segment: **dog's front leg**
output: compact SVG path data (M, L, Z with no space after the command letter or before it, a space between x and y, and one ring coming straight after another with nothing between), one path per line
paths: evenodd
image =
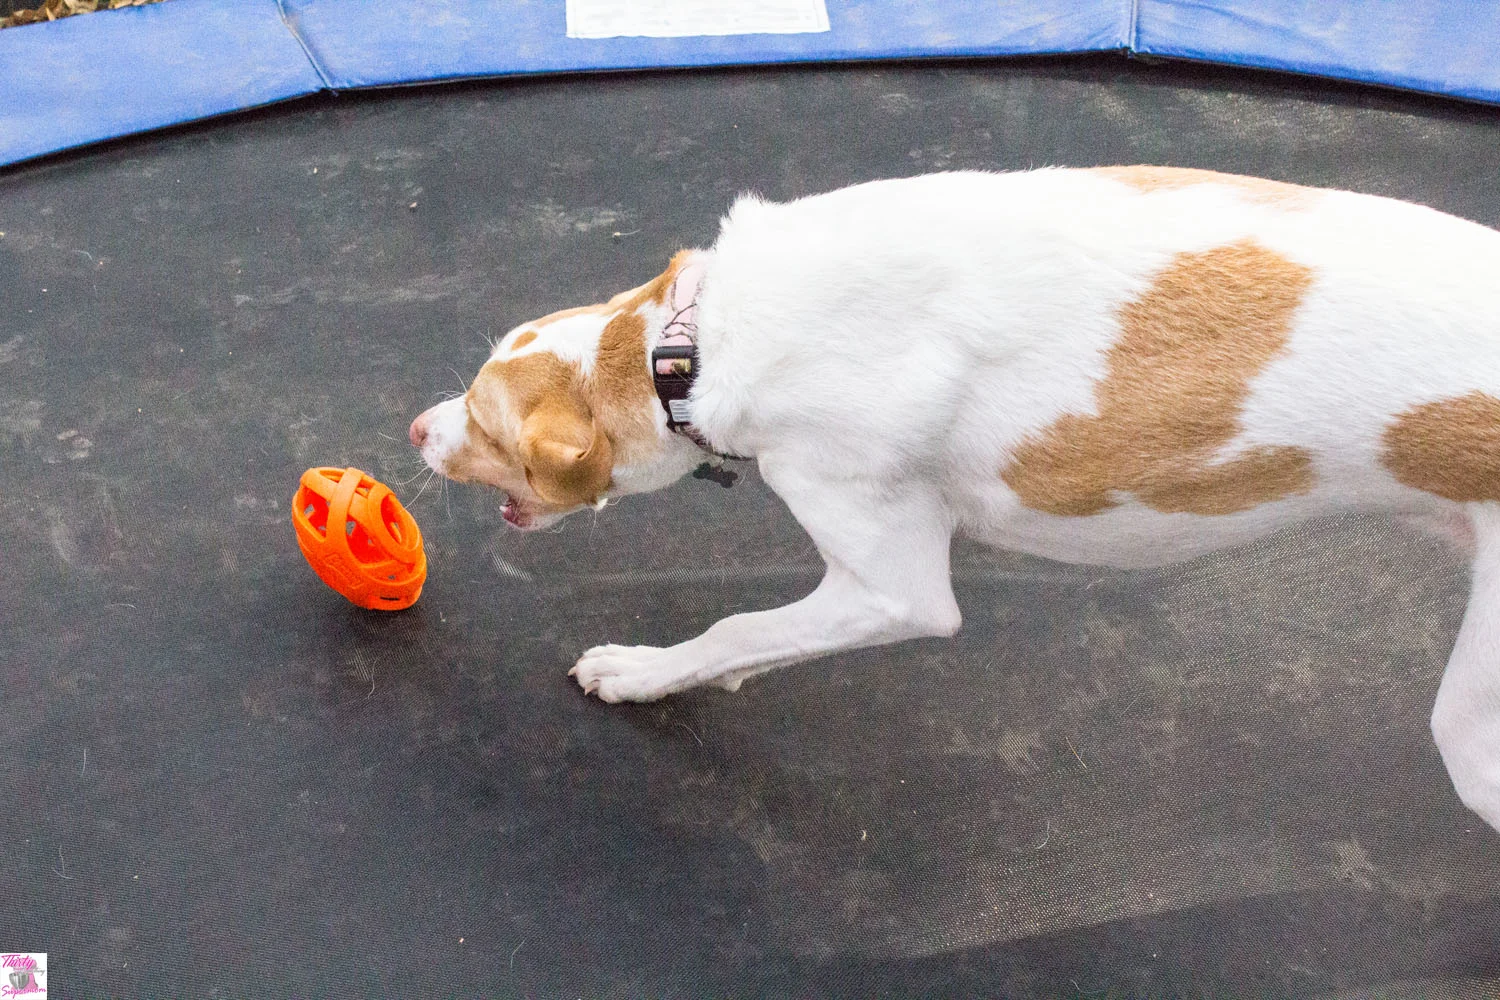
M1461 627L1440 685L1432 717L1432 729L1439 750L1462 801L1494 828L1500 831L1500 504L1486 503L1468 505L1475 541L1470 598Z
M934 490L914 487L891 490L864 483L828 484L789 474L775 476L763 461L762 471L816 543L826 563L825 577L807 598L774 610L735 615L718 622L698 637L670 648L603 646L589 650L570 672L584 689L609 702L648 701L709 682L734 690L746 676L829 653L923 636L952 635L961 624L949 577L949 552L952 530L947 509Z

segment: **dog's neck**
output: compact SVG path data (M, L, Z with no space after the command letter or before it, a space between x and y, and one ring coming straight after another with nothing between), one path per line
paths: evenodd
M644 399L633 385L629 391L617 390L619 400L629 399L628 412L596 402L594 410L614 412L609 425L621 463L616 465L611 494L617 496L655 491L704 466L716 452L690 425L687 399L694 383L698 331L698 299L712 254L704 251L682 251L658 280L638 290L637 308L646 322L640 334L646 362ZM678 405L675 417L671 408L674 396ZM632 365L631 383L639 377Z

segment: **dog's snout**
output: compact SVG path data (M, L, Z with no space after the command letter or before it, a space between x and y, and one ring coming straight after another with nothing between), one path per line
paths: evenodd
M409 429L409 439L414 447L421 448L425 445L429 434L428 419L428 413L424 412L413 421Z

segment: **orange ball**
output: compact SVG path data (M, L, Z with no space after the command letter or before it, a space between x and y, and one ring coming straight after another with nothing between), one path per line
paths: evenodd
M427 565L421 535L416 523L389 488L357 469L313 468L303 474L291 508L299 547L311 567L327 585L360 607L378 610L400 610L410 607L419 598L426 576Z

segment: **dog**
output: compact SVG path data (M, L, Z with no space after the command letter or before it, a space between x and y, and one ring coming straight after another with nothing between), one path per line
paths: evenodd
M1433 526L1458 542L1473 564L1470 602L1436 699L1431 730L1462 801L1500 830L1500 232L1395 199L1195 170L1139 166L996 173L956 172L868 183L783 204L742 196L726 214L711 250L679 252L655 280L596 305L559 312L515 328L500 341L465 395L417 416L409 436L434 471L505 491L504 519L521 530L545 527L574 511L666 486L717 453L751 459L817 546L827 570L812 594L783 608L725 617L695 639L667 648L609 645L588 650L570 671L584 690L610 702L644 702L707 683L734 690L751 675L837 651L957 632L961 616L950 585L949 546L956 531L991 545L1073 563L1149 568L1250 541L1285 526L1344 511L1383 511Z

